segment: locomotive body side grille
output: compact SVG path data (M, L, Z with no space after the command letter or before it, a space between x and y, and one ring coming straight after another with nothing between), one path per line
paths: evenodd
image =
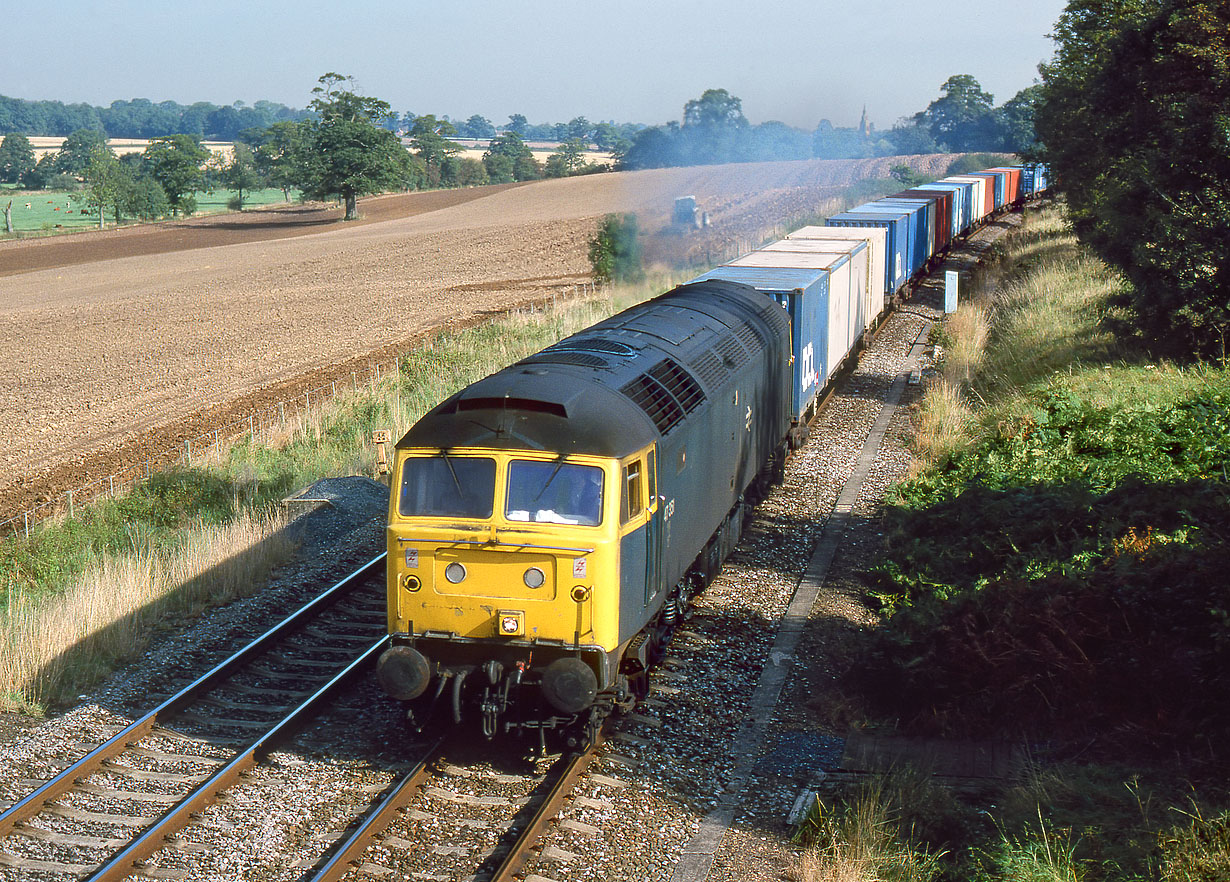
M705 400L704 392L690 373L672 359L666 358L649 370L623 386L620 391L645 411L662 434L666 435L682 421L685 415L693 410Z

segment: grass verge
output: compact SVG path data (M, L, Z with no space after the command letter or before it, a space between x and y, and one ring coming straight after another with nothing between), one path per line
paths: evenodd
M1030 216L987 269L978 293L938 334L944 358L919 407L916 471L893 492L884 520L885 553L867 579L869 600L881 611L881 625L852 643L840 683L870 724L910 734L1023 741L1038 751L1039 765L1021 783L962 796L946 835L916 835L927 825L882 793L895 844L920 855L940 855L936 878L986 880L1209 880L1230 878L1230 801L1224 745L1230 736L1230 545L1230 373L1224 366L1159 364L1114 338L1108 302L1122 282L1081 250L1057 210ZM915 878L887 873L848 878Z

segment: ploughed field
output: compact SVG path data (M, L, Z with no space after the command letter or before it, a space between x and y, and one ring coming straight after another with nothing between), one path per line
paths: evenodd
M608 174L513 185L375 197L359 201L364 220L343 225L334 206L295 206L165 224L0 243L0 361L7 375L0 387L0 520L166 450L251 412L334 380L344 381L376 359L387 361L433 328L466 323L551 295L588 279L587 241L603 213L637 211L650 259L663 262L721 256L762 231L817 210L823 201L860 179L887 177L889 168L903 161L932 178L943 173L953 156L745 164ZM694 195L711 217L711 228L682 237L665 231L676 196Z

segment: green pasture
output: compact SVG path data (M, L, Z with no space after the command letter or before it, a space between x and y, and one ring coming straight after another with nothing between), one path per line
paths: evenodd
M48 234L94 228L98 226L97 211L87 207L85 193L68 191L24 191L0 185L0 210L12 200L12 219L16 234ZM227 211L227 203L236 194L233 190L219 189L211 193L196 192L197 214L217 213ZM245 192L244 209L265 205L282 203L285 197L279 188ZM114 227L114 219L109 214L106 219L107 227ZM3 225L0 217L0 237L3 237ZM131 219L125 219L125 224L139 222Z

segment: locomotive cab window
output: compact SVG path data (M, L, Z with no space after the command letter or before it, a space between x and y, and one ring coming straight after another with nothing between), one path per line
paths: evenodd
M482 518L490 518L493 510L496 465L494 459L442 455L427 457L411 457L406 459L403 466L399 502L399 513L403 516Z
M623 469L623 491L621 501L621 521L625 523L641 514L645 507L642 465L638 459L625 465Z
M600 468L557 461L515 460L509 463L505 515L509 521L595 526L601 523L603 499L603 473Z

